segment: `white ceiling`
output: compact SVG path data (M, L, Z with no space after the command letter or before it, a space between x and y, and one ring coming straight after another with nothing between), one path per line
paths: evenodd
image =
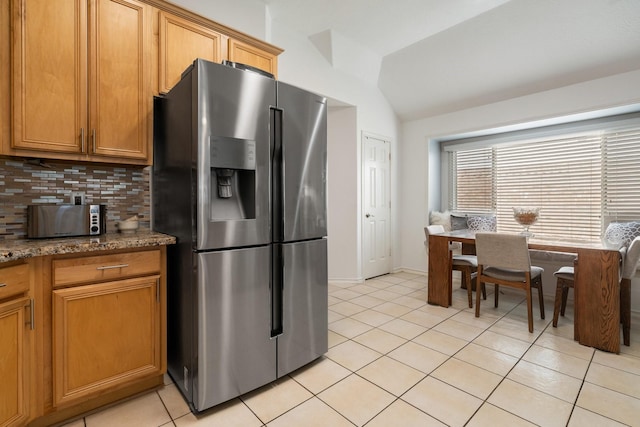
M262 0L267 4L272 19L295 29L312 40L320 34L329 32L334 35L333 39L348 42L350 48L358 46L378 61L377 84L401 119L408 120L450 112L629 71L640 69L640 0ZM350 69L371 68L371 63L357 64L362 55L349 55Z

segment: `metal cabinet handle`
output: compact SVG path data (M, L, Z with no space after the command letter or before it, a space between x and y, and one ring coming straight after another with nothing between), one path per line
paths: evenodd
M32 299L31 297L29 307L30 305L30 329L33 330L35 329L35 311L34 313L35 306L35 302L33 298Z
M85 153L85 132L84 128L81 128L81 152Z
M120 264L118 265L106 266L96 267L97 270L104 270L120 268L124 268L130 266L127 264Z
M92 133L91 137L92 141L92 153L96 153L96 130L94 129L92 129Z
M5 287L8 285L5 283L0 283L0 288Z

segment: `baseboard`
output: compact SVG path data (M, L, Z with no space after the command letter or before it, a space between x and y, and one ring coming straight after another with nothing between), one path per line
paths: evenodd
M391 273L399 273L403 272L405 273L421 275L425 276L427 275L427 271L418 270L402 267L397 267L399 268L394 268Z
M359 284L364 283L364 278L329 278L328 281L329 283L342 284L346 284L350 283L355 284Z
M366 279L362 277L358 278L329 278L328 281L329 283L342 284L349 284L347 283L359 284L364 283ZM428 272L424 271L411 269L402 267L393 268L390 274L398 273L402 273L402 272L406 273L419 275L426 276Z

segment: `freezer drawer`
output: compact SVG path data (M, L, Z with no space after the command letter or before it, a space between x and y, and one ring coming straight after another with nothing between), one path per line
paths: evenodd
M328 322L327 239L314 240L280 245L282 254L283 274L283 328L282 333L278 338L278 377L285 375L305 365L319 357L328 350Z
M194 384L194 407L198 412L252 390L276 379L276 340L271 338L270 246L253 248L197 253L198 278L197 283L198 334L197 368Z

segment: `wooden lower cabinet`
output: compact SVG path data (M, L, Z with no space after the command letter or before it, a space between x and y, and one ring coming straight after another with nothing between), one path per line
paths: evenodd
M88 398L148 376L163 374L160 297L160 276L152 276L69 288L53 291L53 382L55 407L83 401Z
M0 333L2 350L0 356L0 426L20 426L25 424L29 417L29 403L30 399L29 380L29 367L31 356L29 349L29 343L31 332L29 317L30 298L19 298L0 305Z
M40 282L34 285L35 311L35 332L31 366L31 391L25 391L25 399L32 399L24 404L31 412L15 423L5 424L0 419L0 427L28 425L32 427L56 425L130 396L162 386L166 369L166 246L146 247L38 257L34 275ZM0 380L0 415L6 413L4 395L5 385ZM14 325L28 323L30 310L20 312L26 319L9 318ZM12 361L6 372L14 372L17 362ZM0 314L0 334L4 335L4 324ZM0 367L0 378L16 378L8 376ZM16 400L16 392L9 390L12 399ZM21 303L30 304L28 298ZM4 359L0 353L0 365Z
M35 359L33 347L34 339L34 332L32 286L32 271L29 264L23 261L0 263L0 427L25 425L31 415L32 393L32 364Z

